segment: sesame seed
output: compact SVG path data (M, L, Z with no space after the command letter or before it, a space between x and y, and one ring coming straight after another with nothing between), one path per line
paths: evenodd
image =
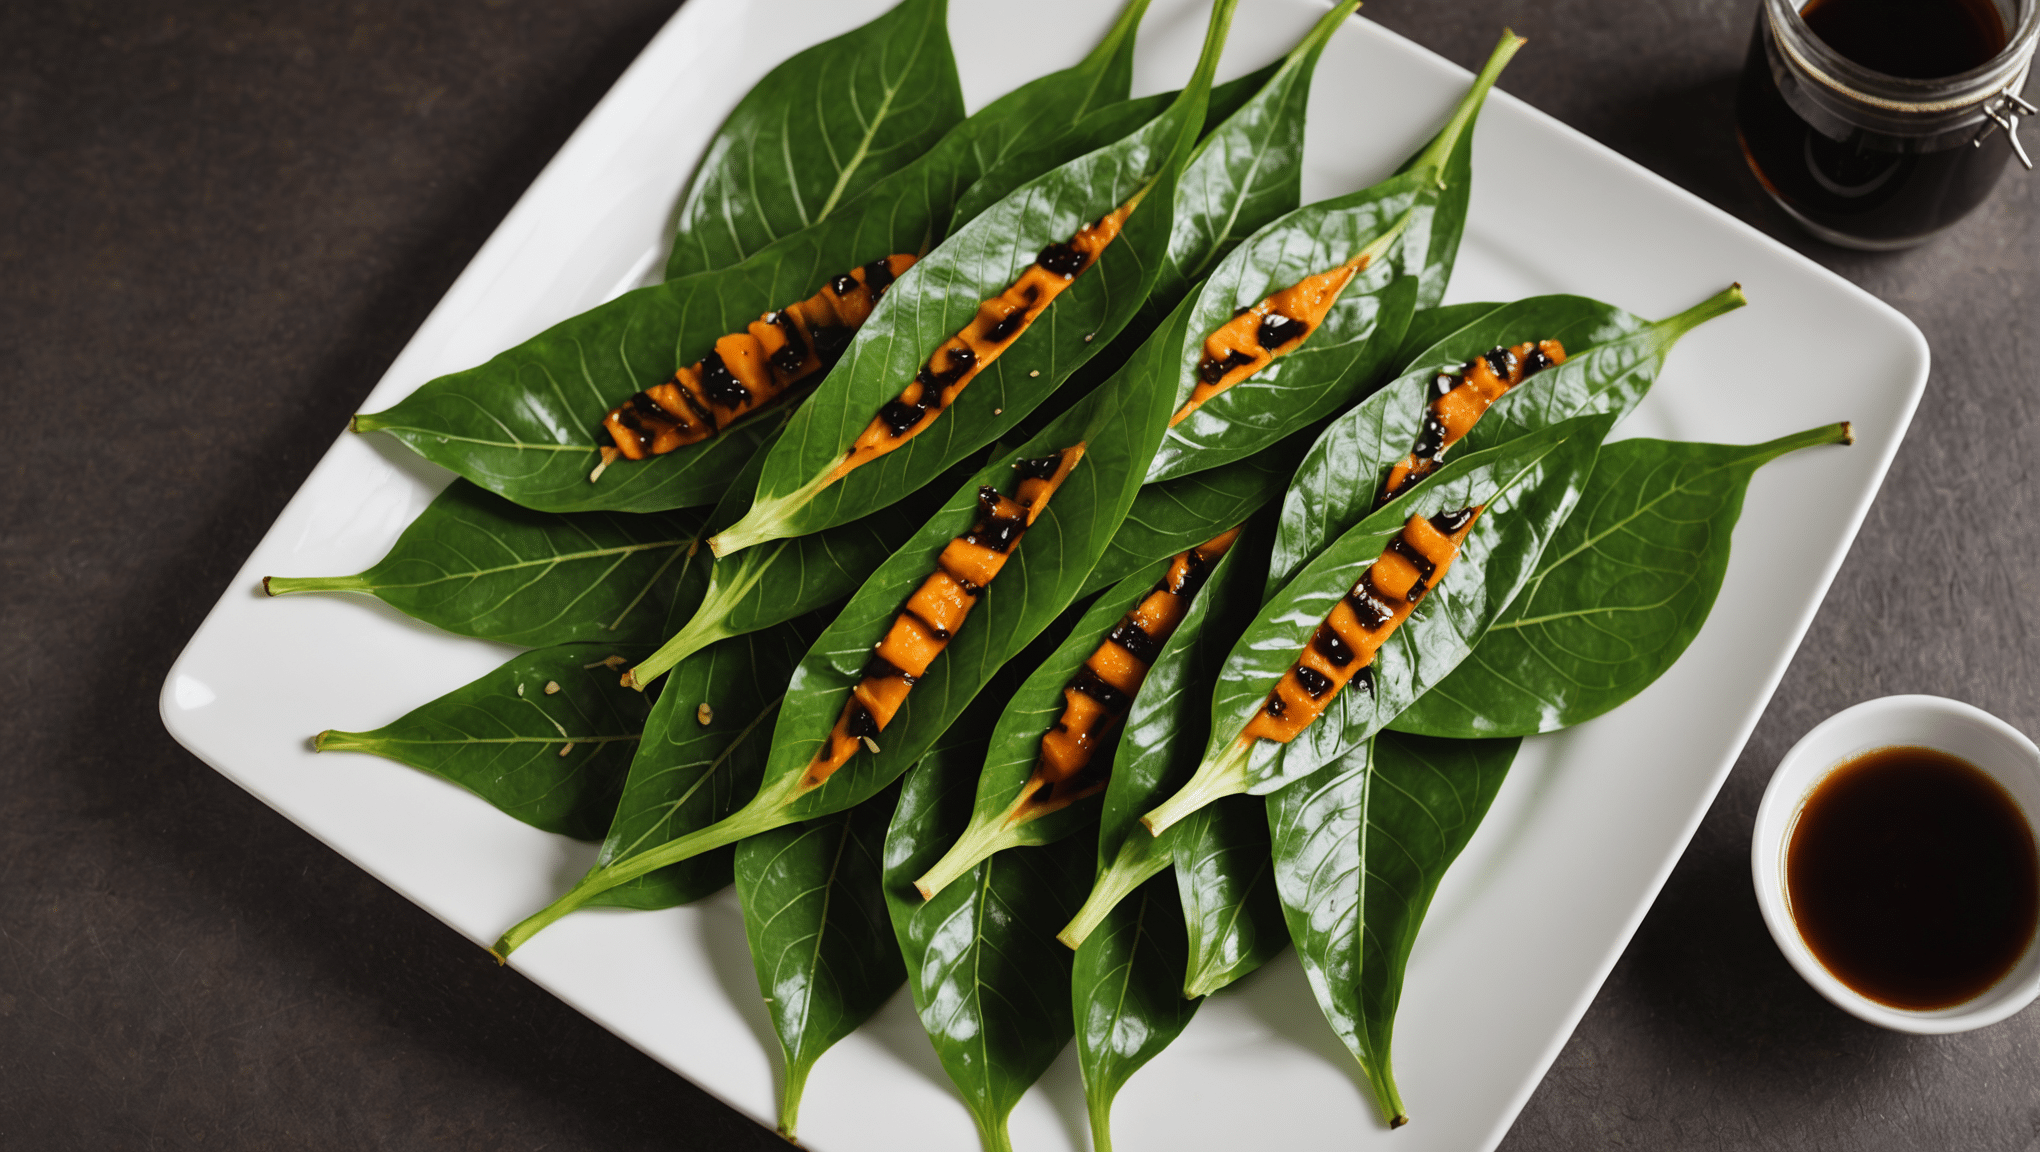
M696 718L700 725L707 726L713 722L713 711L711 705L704 701L697 707Z
M555 681L549 680L545 686L544 690L545 694L549 695L556 694L561 691L560 685Z

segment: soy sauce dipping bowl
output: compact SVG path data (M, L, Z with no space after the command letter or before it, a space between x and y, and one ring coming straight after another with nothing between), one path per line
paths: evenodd
M1752 874L1757 899L1771 935L1790 964L1810 985L1842 1010L1877 1026L1914 1034L1946 1034L1978 1028L2003 1020L2031 1004L2040 992L2040 950L2031 939L2013 969L1979 996L1953 1007L1929 1011L1894 1008L1865 997L1848 987L1821 964L1799 933L1788 904L1785 879L1786 848L1805 800L1833 768L1874 749L1903 744L1932 748L1966 760L1996 780L2016 802L2035 838L2040 842L2040 747L2004 721L1967 703L1929 695L1899 695L1866 701L1833 715L1809 732L1781 759L1759 807L1751 847Z

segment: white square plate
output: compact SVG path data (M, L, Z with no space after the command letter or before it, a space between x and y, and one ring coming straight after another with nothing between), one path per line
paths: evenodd
M1726 215L1514 99L1497 93L1478 126L1473 207L1451 299L1507 299L1545 292L1586 293L1652 318L1671 314L1739 279L1753 304L1684 338L1657 387L1619 433L1749 443L1841 418L1855 421L1857 446L1800 453L1763 468L1752 485L1717 611L1677 666L1642 696L1598 721L1527 744L1485 824L1444 882L1415 951L1397 1030L1397 1073L1413 1122L1391 1138L1397 1152L1495 1146L1617 959L1742 748L1853 538L1926 384L1928 352L1918 331L1894 310ZM190 751L479 944L546 902L591 864L594 848L527 828L452 785L377 757L311 754L307 737L324 728L369 729L496 666L511 649L441 634L360 596L261 597L262 575L354 573L375 561L449 477L386 438L343 435L287 507L175 664L161 698L166 725ZM361 407L377 411L437 374L465 368L656 273L672 207L696 158L734 101L786 54L873 18L890 0L688 0L535 181ZM1131 1081L1115 1109L1120 1148L1391 1146L1355 1065L1321 1018L1291 953L1209 1002L1180 1040ZM763 1124L773 1122L778 1057L750 969L736 902L728 891L697 906L654 913L580 912L516 953L516 967L569 1003ZM1330 42L1312 96L1305 202L1379 180L1433 131L1470 79L1463 70L1363 20ZM802 1108L804 1142L823 1150L969 1149L976 1141L903 992L818 1064ZM1092 0L953 0L952 33L970 106L1076 59L1100 36L1117 6ZM1205 21L1202 0L1157 0L1141 31L1136 93L1175 88L1189 72ZM1087 1147L1074 1054L1068 1051L1013 1115L1015 1145L1041 1151ZM1221 75L1238 75L1283 53L1324 7L1309 0L1245 0Z

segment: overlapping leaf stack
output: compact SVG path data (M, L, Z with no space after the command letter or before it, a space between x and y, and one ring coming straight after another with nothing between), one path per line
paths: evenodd
M1521 737L1599 716L1662 675L1707 618L1751 473L1785 451L1848 438L1843 424L1750 447L1603 440L1646 393L1681 334L1742 302L1736 288L1656 324L1577 296L1442 306L1468 209L1474 118L1520 39L1505 38L1435 139L1380 184L1299 207L1304 124L1316 61L1354 7L1341 2L1283 59L1213 88L1235 0L1216 0L1198 66L1179 93L1128 99L1139 0L1084 60L964 115L942 0L906 0L875 21L781 64L736 107L683 197L667 274L354 424L393 436L459 475L381 562L358 576L271 579L271 592L361 591L452 632L534 646L499 670L372 733L322 733L320 748L377 752L444 776L537 827L603 842L590 873L496 944L500 956L580 906L662 909L737 885L755 966L787 1062L780 1128L790 1136L815 1061L904 985L987 1148L1005 1148L1010 1109L1073 1037L1101 1150L1117 1089L1186 1027L1201 1001L1294 942L1325 1015L1366 1070L1388 1124L1405 1120L1390 1053L1403 972L1432 892L1498 792Z

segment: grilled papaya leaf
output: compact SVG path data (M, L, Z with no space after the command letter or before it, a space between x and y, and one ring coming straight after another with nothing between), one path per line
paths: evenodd
M968 820L976 771L985 753L985 737L999 709L998 693L990 693L969 711L907 775L885 847L885 896L916 1008L940 1060L974 1119L986 1150L1011 1150L1005 1122L1015 1104L1071 1038L1071 953L1053 941L1053 932L1073 908L1094 848L1088 836L1074 836L1038 851L1006 854L983 863L932 901L923 901L912 883L952 842Z
M721 642L690 656L674 670L652 708L594 869L599 869L713 824L735 811L753 794L766 760L772 726L793 669L823 621L808 617ZM732 849L725 847L686 859L604 890L587 901L592 905L654 910L689 903L718 891L732 881Z
M1492 802L1517 751L1520 740L1451 741L1383 732L1341 758L1267 797L1276 887L1310 984L1329 1023L1363 1066L1386 1122L1396 1128L1408 1120L1394 1080L1390 1046L1409 954L1441 877L1471 837Z
M1162 115L1121 139L1028 182L965 225L900 278L825 381L792 416L788 432L772 449L747 517L710 540L719 556L787 536L803 535L863 516L916 490L974 450L1003 436L1129 321L1153 285L1174 223L1176 183L1202 124L1213 71L1235 0L1217 0L1198 68L1178 99ZM1076 277L1043 306L1016 335L1009 328L989 350L922 372L924 362L1035 265ZM1124 226L1092 260L1067 244L1096 222L1123 218ZM931 390L962 388L942 395L940 408L895 399L924 385ZM869 430L892 436L863 456L850 451Z
M1180 978L1188 955L1181 905L1168 877L1156 877L1143 884L1130 898L1115 906L1076 951L1071 979L1076 1040L1094 1152L1112 1152L1110 1108L1124 1082L1182 1033L1202 1001L1182 996Z
M892 934L882 888L882 857L886 834L899 794L893 787L849 811L763 833L736 845L735 877L754 969L780 1045L785 1068L778 1131L790 1140L796 1137L799 1105L810 1070L825 1051L872 1016L904 981L904 968Z
M775 67L744 96L714 137L682 200L666 275L669 279L737 264L777 239L827 218L887 174L924 153L964 116L963 96L947 32L947 0L906 0L869 23L798 53Z
M1605 446L1579 507L1554 537L1531 580L1461 665L1390 725L1400 731L1454 737L1527 735L1571 726L1607 712L1649 686L1677 660L1705 622L1724 578L1733 532L1750 479L1761 465L1803 447L1851 442L1847 424L1822 426L1758 445L1722 445L1634 439Z
M1166 418L1167 378L1138 356L1122 375L1084 399L1032 440L994 460L967 483L864 583L801 660L774 728L770 757L756 796L744 808L713 825L597 868L561 898L506 933L496 946L502 955L557 918L618 883L774 827L848 809L877 793L914 763L951 724L1001 665L1016 655L1069 605L1130 504ZM877 750L857 753L817 785L805 779L871 657L914 590L933 572L944 549L977 521L981 489L1011 488L1016 464L1082 445L1082 456L1010 553L995 581L982 589L973 612L914 684L906 702L873 742Z
M1743 303L1741 291L1733 287L1681 313L1653 324L1595 299L1562 295L1533 297L1490 310L1414 355L1404 372L1392 383L1333 421L1307 453L1284 497L1282 521L1269 572L1270 592L1373 509L1390 467L1408 456L1418 437L1434 377L1455 372L1490 349L1546 340L1558 340L1569 353L1565 362L1532 375L1506 393L1480 417L1455 454L1491 446L1570 417L1596 412L1625 416L1651 387L1672 347L1686 331Z
M633 644L659 641L671 605L699 598L707 580L708 553L700 544L704 518L693 511L646 515L607 513L563 515L524 509L457 479L407 527L383 559L358 575L338 577L268 577L262 582L269 595L318 591L369 593L408 615L456 634L532 646L588 641Z
M1451 190L1452 157L1470 131L1485 95L1522 40L1507 35L1439 135L1397 175L1370 188L1303 207L1269 224L1221 260L1199 292L1181 353L1177 415L1148 475L1150 482L1182 476L1248 456L1344 406L1373 387L1391 365L1419 299L1442 194ZM1244 342L1276 356L1245 377L1208 396L1205 391L1258 359L1229 344L1223 359L1213 350L1223 328L1243 322L1247 309L1268 312ZM1328 303L1289 299L1291 289L1329 278L1303 295L1335 294ZM1299 306L1318 312L1315 316L1288 315Z
M1576 418L1487 450L1460 455L1427 480L1368 516L1324 550L1267 602L1228 656L1214 690L1211 733L1202 761L1190 783L1142 820L1157 832L1220 796L1249 792L1266 794L1350 753L1457 665L1532 574L1546 544L1578 501L1613 414ZM1362 676L1331 696L1319 715L1287 743L1243 733L1328 617L1412 519L1455 515L1468 508L1479 508L1450 567L1402 625L1391 631Z
M784 404L765 409L702 442L638 462L621 462L589 480L600 459L597 436L605 412L709 354L717 340L766 314L812 296L833 278L887 255L922 253L947 232L952 207L966 188L1025 142L1064 131L1096 107L1126 98L1134 32L1148 0L1133 0L1103 43L1080 65L1031 82L1002 97L952 129L934 147L810 227L775 241L738 264L636 290L568 319L473 369L435 378L383 413L356 415L353 430L389 432L421 455L518 504L551 511L615 510L644 512L716 503L745 462L785 418Z
M390 724L368 732L323 731L314 739L314 750L373 752L466 787L507 814L541 829L587 840L599 839L615 811L618 793L647 718L648 705L617 686L614 672L645 651L640 645L564 644L523 653L482 677L409 712Z
M705 591L684 616L672 622L665 644L631 669L624 683L642 690L692 653L725 638L752 632L846 599L937 508L940 497L976 470L968 459L926 489L862 519L808 536L779 541L712 562ZM710 519L710 528L735 522L743 512L740 498L746 495L742 476ZM744 473L754 481L765 457L761 448Z

